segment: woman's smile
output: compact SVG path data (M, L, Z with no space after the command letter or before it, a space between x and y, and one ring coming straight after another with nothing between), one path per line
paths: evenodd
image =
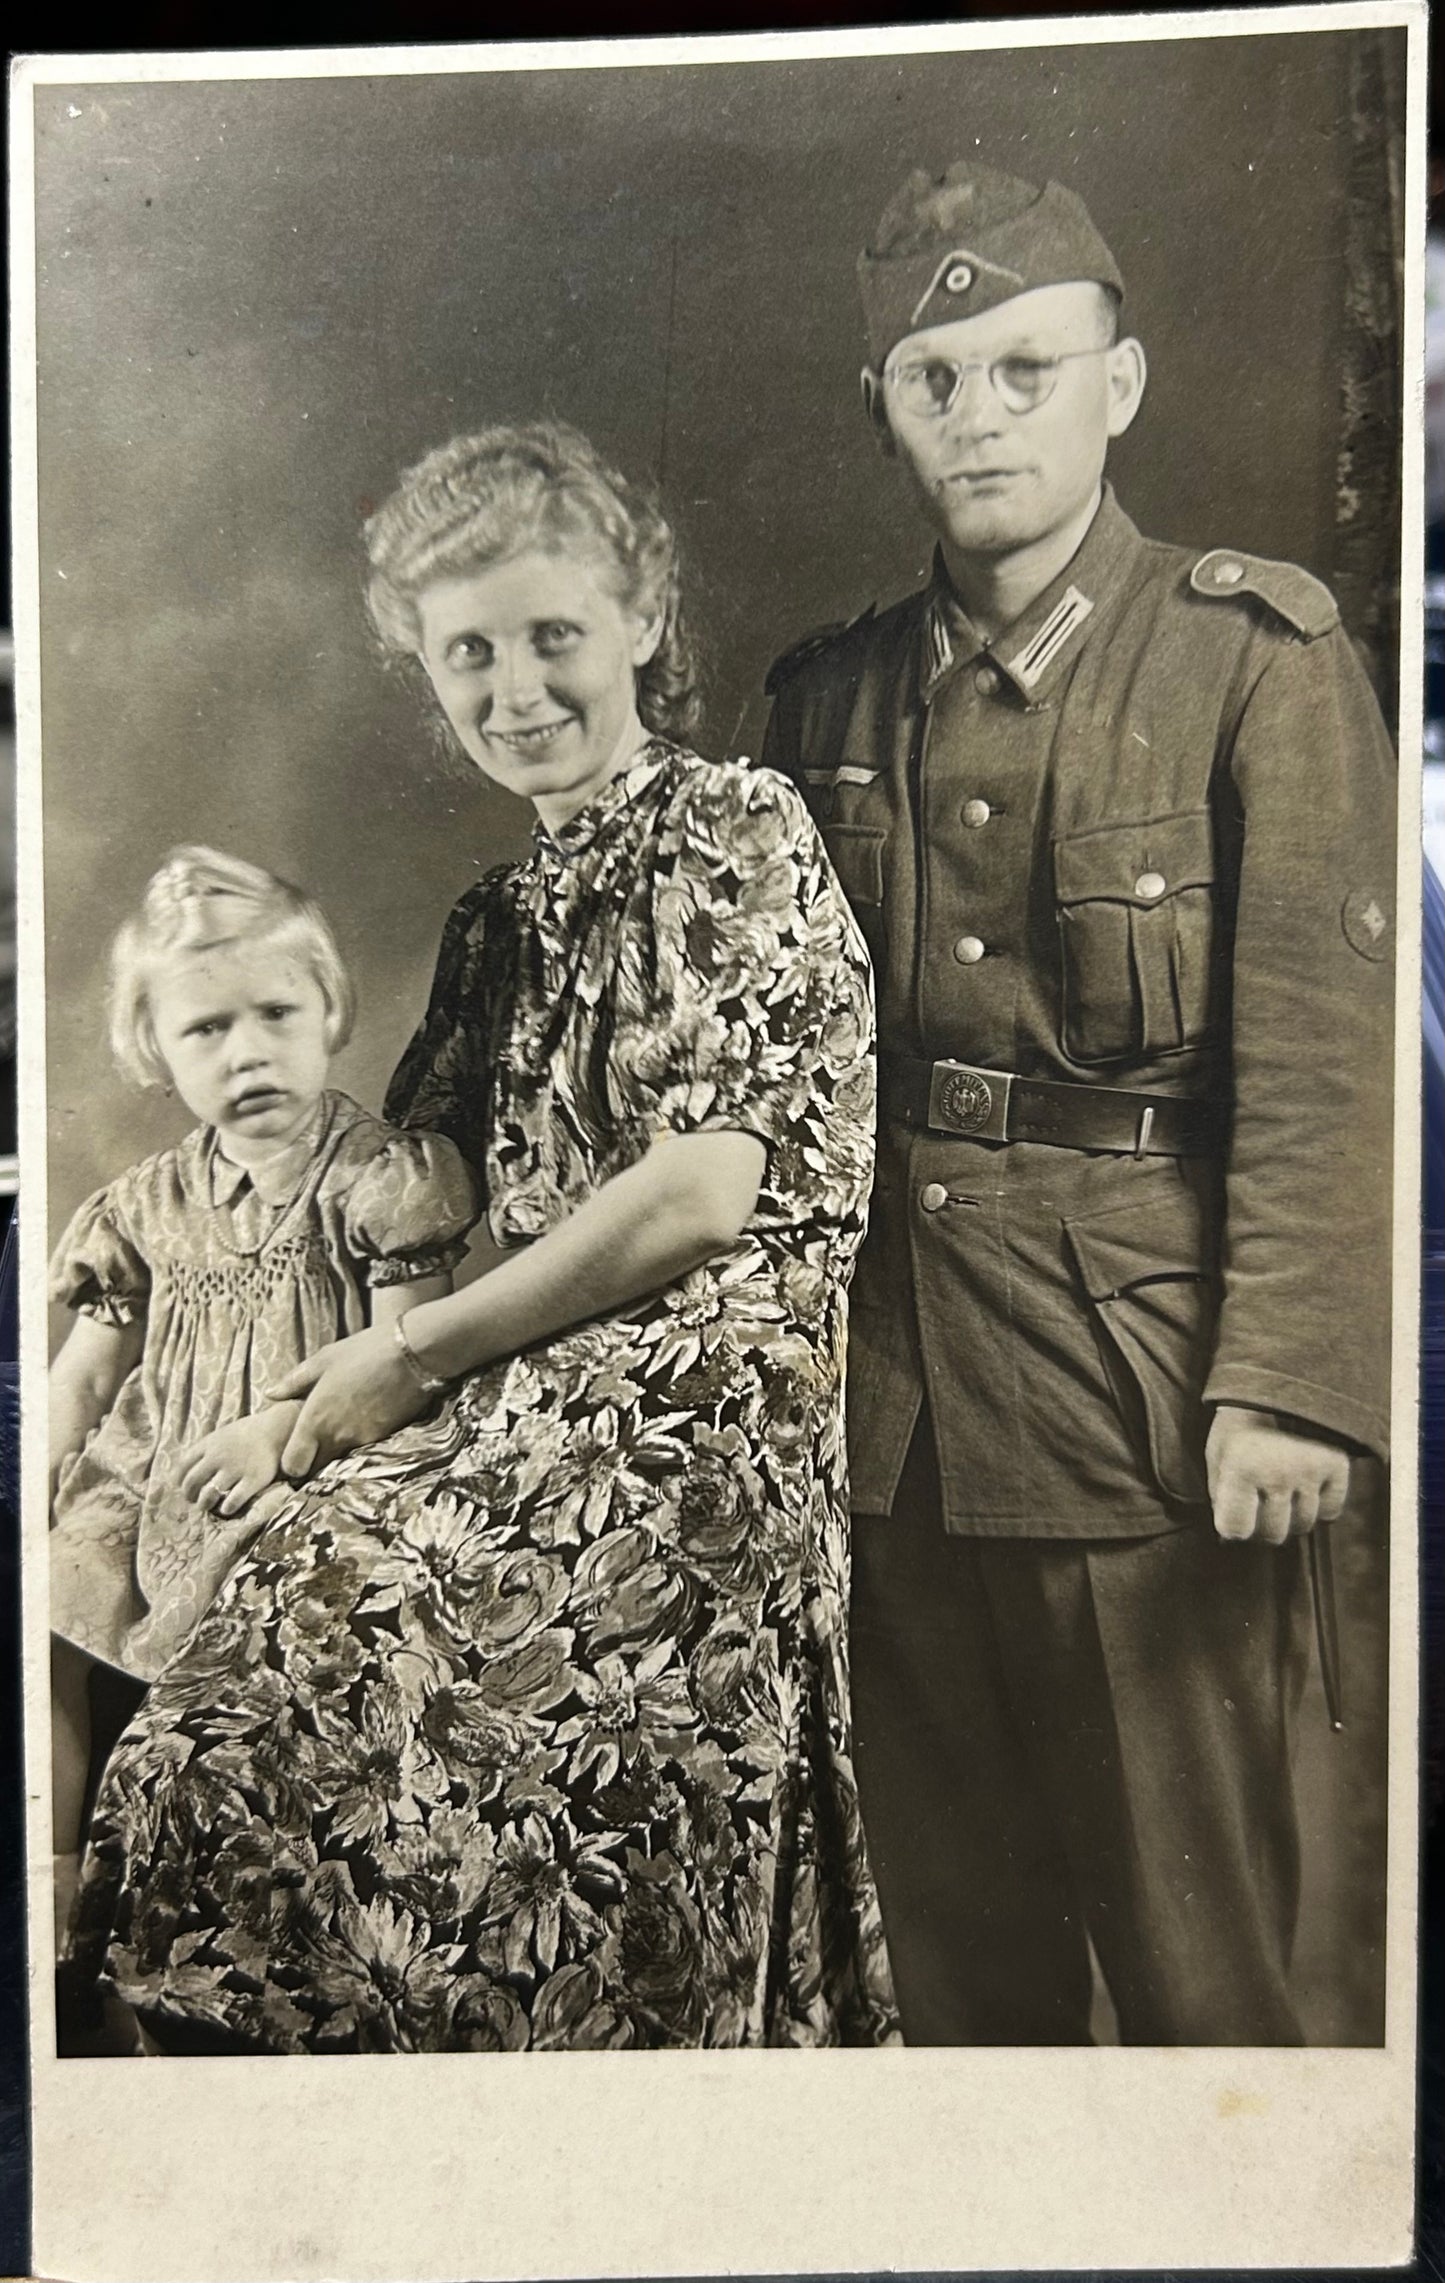
M492 724L484 713L479 720L478 727L483 737L524 759L537 759L546 757L566 730L575 725L575 717L570 715L540 723L516 727Z
M563 730L569 726L570 716L558 720L514 730L499 728L488 729L485 733L514 750L525 752L535 751L550 745Z

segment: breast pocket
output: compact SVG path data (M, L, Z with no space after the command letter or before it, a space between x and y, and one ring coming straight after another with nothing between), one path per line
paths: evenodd
M1209 1034L1215 874L1213 832L1208 810L1126 825L1111 825L1061 838L1054 843L1054 873L1062 960L1061 1043L1065 1055L1079 1063L1150 1059L1200 1044Z

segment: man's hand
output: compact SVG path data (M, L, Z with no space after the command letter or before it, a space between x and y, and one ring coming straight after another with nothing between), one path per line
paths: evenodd
M321 1348L276 1385L272 1392L279 1398L304 1397L280 1460L285 1475L297 1480L337 1455L380 1440L416 1419L427 1408L430 1398L422 1390L390 1333L378 1325Z
M216 1430L186 1448L179 1456L180 1486L185 1495L205 1510L217 1510L227 1518L237 1515L253 1498L276 1481L281 1470L281 1454L302 1407L294 1403L280 1403Z
M1318 1521L1335 1521L1344 1509L1349 1487L1349 1457L1338 1446L1280 1427L1272 1414L1222 1404L1215 1413L1206 1444L1206 1469L1216 1531L1222 1539L1241 1542L1257 1538L1274 1545L1282 1544L1292 1535L1309 1533Z

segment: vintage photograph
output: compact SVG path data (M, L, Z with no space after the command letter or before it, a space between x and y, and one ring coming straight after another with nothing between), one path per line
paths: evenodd
M1356 2071L1390 2126L1391 2214L1409 2209L1414 1453L1391 1469L1415 1354L1393 1232L1415 1228L1417 877L1399 853L1419 766L1402 467L1414 453L1409 7L1328 7L1161 37L1157 22L867 40L600 44L584 51L41 61L15 80L31 392L18 420L22 895L23 1239L27 1482L37 2110L80 2062L118 2107L222 2081L165 2061L478 2056L465 2099L497 2100L494 2055L619 2055L605 2082L646 2100L647 2050L858 2049L845 2083L969 2090L1005 2055L1011 2075L1219 2049ZM305 2108L307 2072L235 2080ZM255 2271L321 2273L291 2246Z

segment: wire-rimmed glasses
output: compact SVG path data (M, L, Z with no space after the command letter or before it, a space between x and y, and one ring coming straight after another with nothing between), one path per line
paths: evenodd
M882 375L896 407L916 418L939 418L952 409L970 372L985 372L997 397L1011 414L1024 414L1039 408L1054 392L1063 362L1108 353L1108 344L1046 357L1011 352L993 360L958 361L938 354L887 360Z

